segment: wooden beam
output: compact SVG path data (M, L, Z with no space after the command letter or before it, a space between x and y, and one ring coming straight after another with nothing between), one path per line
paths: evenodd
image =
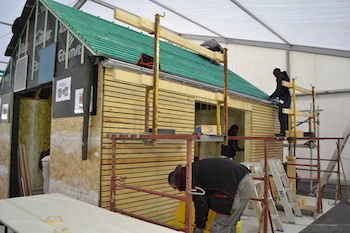
M313 114L311 113L296 111L296 115L298 116L302 116L306 117L313 118ZM283 108L282 111L283 114L293 115L294 114L293 109L291 109Z
M160 33L160 37L168 41L195 52L201 55L222 63L224 62L224 55L218 52L214 52L208 49L194 43L190 41L171 32L161 28ZM154 33L154 27L155 29L154 23L144 18L138 17L130 14L119 9L115 9L114 14L114 18L120 21L128 24L132 26L140 29L149 33Z
M167 80L159 80L159 86L160 90L167 91L174 93L180 93L184 96L195 96L196 100L201 98L206 99L210 99L214 101L223 101L224 97L223 93L214 92L185 85L175 82ZM118 80L118 81L126 83L130 83L143 86L152 86L152 76L144 74L140 74L124 70L113 70L113 76L114 80ZM234 108L242 109L243 110L252 111L252 103L244 100L229 96L228 106ZM108 85L106 88L109 89Z
M295 86L295 89L299 91L304 93L312 95L310 94L312 94L312 90L309 90L299 86ZM282 85L286 87L292 88L293 86L290 82L284 81L282 81Z

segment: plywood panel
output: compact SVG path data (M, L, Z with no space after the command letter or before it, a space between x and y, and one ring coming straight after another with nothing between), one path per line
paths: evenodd
M9 194L8 186L9 188L10 170L9 166L10 162L10 142L11 128L11 124L9 123L0 123L0 149L1 147L0 154L0 199L3 199L8 198L8 192Z

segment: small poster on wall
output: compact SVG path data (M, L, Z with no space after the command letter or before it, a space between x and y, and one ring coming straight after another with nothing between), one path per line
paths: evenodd
M75 98L74 113L77 114L83 113L83 88L81 88L76 90L75 91Z
M57 81L56 90L56 102L60 102L70 100L71 92L71 77L68 77Z
M75 98L74 113L76 114L80 114L84 112L83 109L83 88L80 88L75 90ZM89 111L91 111L92 110L93 90L91 86L91 93L90 106Z
M1 120L8 120L8 110L9 104L3 104L1 110Z

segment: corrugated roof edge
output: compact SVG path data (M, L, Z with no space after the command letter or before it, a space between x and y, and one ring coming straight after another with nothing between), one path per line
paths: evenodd
M177 75L160 71L159 75L161 79L167 79L172 80L190 85L198 88L210 90L215 92L219 92L223 93L223 87L211 84L201 82L191 79ZM109 57L102 54L100 55L96 55L102 57L106 57L101 63L103 67L114 68L120 68L150 75L153 75L153 70L146 68L127 62L112 58L107 58ZM228 90L229 95L254 101L261 103L267 104L273 106L277 106L277 104L267 99L257 97L243 93L232 90Z

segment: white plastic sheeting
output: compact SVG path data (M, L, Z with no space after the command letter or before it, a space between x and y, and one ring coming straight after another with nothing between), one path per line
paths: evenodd
M164 233L176 233L177 231L164 227L143 221L124 215L106 210L68 197L61 194L44 194L24 197L5 199L0 200L0 221L17 232L36 233L59 232L54 229L67 227L73 233L95 233L99 232L108 233L136 233L141 232ZM58 223L49 223L45 220L51 216L58 216L63 220Z

